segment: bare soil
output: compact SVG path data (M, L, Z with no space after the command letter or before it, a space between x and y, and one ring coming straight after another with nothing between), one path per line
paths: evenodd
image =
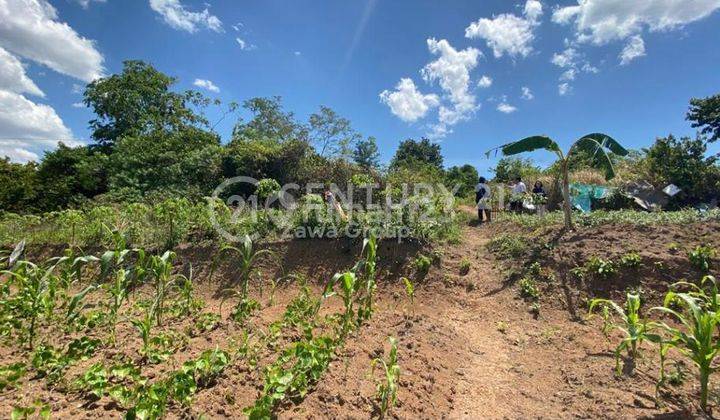
M694 371L688 365L686 382L663 391L658 401L655 394L658 366L655 349L647 346L632 375L615 376L613 351L619 337L604 338L599 329L599 320L586 321L582 307L588 295L621 297L629 284L661 293L678 273L695 276L683 253L676 255L667 246L674 241L685 247L706 241L720 248L717 226L663 227L633 230L626 227L586 229L556 239L557 231L532 232L537 241L555 241L555 247L543 255L543 263L557 274L557 283L544 285L539 315L532 314L508 273L515 265L497 260L485 248L492 235L514 226L464 226L460 242L433 248L426 244L384 242L379 246L380 274L376 315L349 338L320 382L303 400L282 405L276 414L280 418L366 418L379 416L376 385L381 373L371 371L371 359L388 355L388 336L397 337L401 377L397 404L389 415L399 418L601 418L651 417L684 418L697 415L696 403L698 392ZM143 374L156 379L207 349L227 348L233 340L241 340L244 331L256 335L281 316L286 306L301 290L296 280L277 287L271 302L269 285L254 284L253 294L263 305L244 328L228 318L232 303L221 304L220 291L233 284L238 268L231 262L221 266L213 278L208 278L215 247L187 244L178 250L181 271L188 272L191 264L197 280L196 293L207 303L202 312L222 313L221 325L211 332L195 335L163 364L143 366ZM252 404L261 392L263 367L275 359L278 350L297 338L294 332L285 330L276 347L259 349L257 368L241 361L229 367L215 385L197 392L190 412L171 406L169 416L243 417L242 409ZM270 248L281 257L281 266L267 262L262 265L262 278L280 278L290 273L305 276L314 293L320 294L325 282L336 272L353 266L362 244L347 240L310 240L270 244ZM54 418L119 418L125 412L107 397L95 401L69 388L50 388L44 379L29 375L18 390L6 390L0 397L0 415L8 418L13 405L29 405L38 398L50 403ZM609 281L578 285L567 279L569 270L593 255L613 257L634 249L643 255L643 266L637 273ZM94 357L70 368L66 374L69 383L93 363L123 356L138 361L141 342L135 329L127 321L118 325L118 345L101 349ZM425 278L419 278L412 263L418 254L440 256ZM28 359L13 343L2 343L0 355L5 363ZM187 331L192 319L169 319L163 330ZM401 276L412 278L416 287L414 305L406 298ZM54 345L62 346L76 336L44 336ZM340 301L328 300L322 313L340 312ZM150 295L150 289L140 289L135 299ZM105 337L106 331L94 331L87 335ZM461 274L464 263L470 262L469 272ZM660 270L657 260L666 265Z

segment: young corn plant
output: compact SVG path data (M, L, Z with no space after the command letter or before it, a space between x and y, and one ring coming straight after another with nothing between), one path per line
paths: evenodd
M237 254L239 258L238 262L240 266L240 282L242 299L247 299L249 292L249 283L252 276L254 267L258 259L264 256L272 256L276 255L272 251L267 249L261 250L254 249L254 245L251 238L246 234L243 239L240 247L229 246L229 245L222 247L213 262L211 268L210 279L212 275L223 255L231 252Z
M128 275L129 271L122 269L117 271L113 282L107 285L108 291L110 295L110 301L108 309L108 320L111 328L110 343L115 344L116 334L116 323L117 325L119 311L124 302L128 299L129 294L130 280Z
M142 342L142 347L140 352L144 357L148 357L150 353L151 347L151 333L154 321L154 318L151 311L146 311L143 317L139 319L132 319L131 322L133 324L140 334Z
M680 327L676 328L663 322L658 324L671 338L665 341L681 353L689 358L698 369L700 381L700 404L703 411L707 412L708 384L711 373L715 370L712 365L720 349L720 341L717 336L718 325L720 321L720 313L716 312L717 296L709 296L700 292L686 293L679 293L671 291L666 294L663 306L651 309L670 316L680 323ZM676 311L673 307L680 307Z
M405 277L402 278L405 286L405 292L410 302L410 306L414 314L415 307L414 309L414 297L415 289L413 284L412 281Z
M397 358L397 342L395 338L389 336L389 340L391 347L387 362L381 358L375 358L372 362L373 373L377 365L382 365L384 372L384 381L379 382L376 386L377 392L377 396L380 401L380 419L383 419L389 411L397 402L397 393L401 370Z
M154 277L155 293L155 298L151 307L151 311L154 317L157 326L162 326L162 322L165 308L165 302L169 290L176 280L172 278L172 262L177 255L171 251L166 251L161 257L153 256L151 260L151 271Z
M373 234L369 238L365 238L363 244L363 248L361 252L365 257L359 261L353 271L356 273L363 272L364 288L364 295L359 299L358 318L358 325L371 317L373 312L373 299L375 291L377 287L376 279L377 257L377 240Z
M639 348L643 341L649 341L655 343L660 343L660 336L651 332L653 328L656 324L650 323L640 315L641 300L639 294L629 292L626 296L626 301L624 309L611 300L603 299L594 299L590 301L589 310L589 315L593 315L595 308L603 308L604 321L603 332L606 334L613 330L619 330L625 335L615 350L616 366L616 375L622 374L620 363L621 351L626 350L630 359L633 363L629 366L632 370L634 363L639 354ZM612 312L619 318L619 322L615 322Z
M355 315L354 304L355 297L358 280L354 272L350 271L343 273L336 273L328 283L323 294L323 298L328 298L338 294L343 301L346 310L342 316L341 333L341 337L345 337L352 328L352 321ZM335 291L336 285L339 290L338 292Z
M195 298L194 291L193 272L192 265L188 276L182 275L178 275L175 282L175 286L179 294L179 315L184 316L192 315L202 308L203 304L202 300Z
M704 273L708 273L712 265L712 260L717 254L715 249L709 246L697 246L696 248L688 252L688 257L691 264L700 271Z

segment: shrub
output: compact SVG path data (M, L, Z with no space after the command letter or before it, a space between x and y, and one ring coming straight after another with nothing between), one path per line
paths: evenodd
M505 234L492 239L487 245L488 250L505 259L522 257L529 249L530 247L529 239L518 235Z

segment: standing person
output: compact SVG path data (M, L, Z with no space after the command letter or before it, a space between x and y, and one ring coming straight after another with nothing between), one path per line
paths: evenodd
M491 191L490 187L486 184L487 180L483 177L480 177L475 187L475 200L477 205L478 213L479 224L483 224L484 218L487 222L491 222L491 212L490 203Z
M546 208L547 195L544 189L543 184L540 180L537 180L534 185L532 190L533 196L533 202L536 206L538 215L544 216Z
M347 216L337 200L335 196L329 188L326 188L324 192L324 198L328 205L328 209L330 213L336 212L342 219L346 221L348 220Z
M524 196L527 191L527 188L519 175L515 180L516 181L512 188L511 206L511 210L517 212L521 212L523 207L523 202Z

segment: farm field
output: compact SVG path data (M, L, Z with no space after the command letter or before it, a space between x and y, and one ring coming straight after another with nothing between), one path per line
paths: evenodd
M121 289L118 274L133 280L142 264L130 251L99 288L92 288L75 307L73 297L102 276L102 263L88 262L79 281L61 260L55 272L41 281L58 282L53 296L42 290L35 320L19 317L10 323L10 314L31 314L31 308L18 307L19 293L31 293L33 270L30 266L5 273L2 306L4 325L1 411L4 416L48 412L53 417L235 417L250 416L360 418L380 416L383 398L377 386L396 386L397 404L388 403L387 414L397 418L525 417L542 412L551 417L689 415L698 411L695 369L677 354L671 354L665 366L678 380L656 391L659 367L654 346L646 343L632 373L616 377L613 350L621 336L616 331L604 338L599 318L586 320L588 297L610 297L621 303L627 288L637 286L648 292L646 305L659 304L671 278L698 276L682 250L702 241L717 248L717 218L683 225L661 224L632 225L602 221L555 239L559 226L550 219L540 227L509 218L483 228L463 219L460 240L438 243L377 241L376 267L372 263L372 244L350 239L281 241L254 245L252 253L260 251L248 272L241 253L226 250L227 257L217 258L216 245L179 244L174 262L163 267L163 257L147 255L148 278L127 290L119 305L113 304ZM616 261L632 249L639 249L638 274L621 273L605 281L587 279L584 285L568 278L572 268L595 256ZM517 271L532 259L533 245L499 248L514 233L532 239L529 244L555 240L556 246L542 254L543 272L554 277L537 284L537 298L525 299ZM351 273L362 285L346 302L339 281L333 286L339 295L322 298L334 273ZM394 340L400 377L386 377L382 360L390 364L390 336ZM62 251L58 248L29 247L26 257L39 262ZM368 282L371 277L376 281L371 314L362 315ZM160 325L157 321L159 278L168 275ZM242 298L241 278L250 272L248 297ZM411 299L404 277L414 286ZM354 303L351 316L343 302ZM7 281L22 274L29 280Z

